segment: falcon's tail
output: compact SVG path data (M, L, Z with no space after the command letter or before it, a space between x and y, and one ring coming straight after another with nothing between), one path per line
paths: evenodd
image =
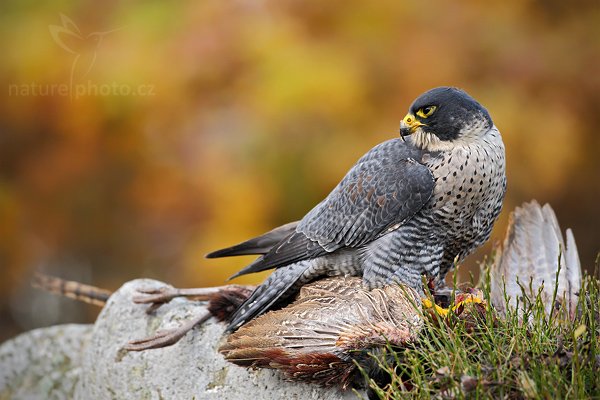
M294 296L300 287L308 282L304 277L306 272L310 269L312 263L310 259L275 270L261 285L256 288L252 294L235 312L231 318L227 331L230 332L234 331L253 318L266 312L278 305L282 301L287 300L292 296Z
M295 231L298 221L295 221L276 228L264 234L233 246L212 252L206 255L207 258L215 258L244 255L258 255L267 253L277 244Z

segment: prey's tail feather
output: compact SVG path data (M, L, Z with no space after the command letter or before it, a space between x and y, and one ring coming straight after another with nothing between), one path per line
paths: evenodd
M307 260L275 270L261 285L256 288L252 294L235 312L232 316L226 331L231 332L235 331L241 326L255 317L268 311L279 302L288 299L295 294L303 284L307 283L306 273L310 268L312 263L311 260Z
M212 252L206 255L207 258L217 258L244 255L258 255L268 253L273 247L295 231L298 221L295 221L276 228L264 234L233 246Z
M70 281L44 274L40 273L36 273L33 278L31 283L33 287L44 290L51 293L60 295L90 304L101 306L105 305L112 292L108 290L73 281Z

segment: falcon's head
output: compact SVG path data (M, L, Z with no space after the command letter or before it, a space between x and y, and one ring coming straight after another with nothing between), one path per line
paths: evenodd
M402 121L400 131L402 137L413 134L413 142L419 147L433 150L453 147L457 144L476 140L486 134L494 125L487 110L464 91L453 87L439 87L428 91L418 97L409 108L409 112Z

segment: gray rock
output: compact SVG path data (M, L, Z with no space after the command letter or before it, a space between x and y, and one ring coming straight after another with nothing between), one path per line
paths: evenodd
M75 388L81 375L81 367L83 350L90 339L92 332L92 325L83 325L69 324L33 330L10 340L0 346L0 399L41 399L73 399Z
M248 370L226 362L217 351L225 327L221 324L210 321L188 333L181 341L170 347L139 352L126 352L120 349L129 341L146 337L161 329L171 328L205 309L203 303L177 299L161 307L152 316L145 313L146 306L133 304L132 298L137 288L153 288L167 286L161 282L149 280L136 280L127 283L110 298L93 327L66 325L32 331L7 342L0 347L0 398L24 398L133 399L332 399L356 399L356 394L350 391L342 392L334 388L326 389L312 385L287 382L276 372L268 370Z

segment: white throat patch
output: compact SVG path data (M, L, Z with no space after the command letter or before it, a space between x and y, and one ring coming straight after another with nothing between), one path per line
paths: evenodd
M476 141L482 139L490 133L500 135L494 124L490 129L483 120L476 120L474 123L467 126L460 131L460 136L456 139L448 141L441 140L434 134L425 132L422 128L418 128L410 137L411 137L415 146L428 151L448 151L460 147L467 147Z

